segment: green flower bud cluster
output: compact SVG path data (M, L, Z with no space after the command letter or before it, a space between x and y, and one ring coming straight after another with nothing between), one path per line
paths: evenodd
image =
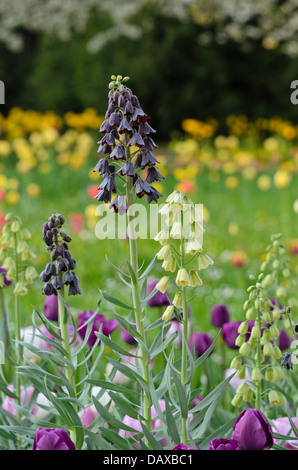
M162 245L162 247L157 254L157 258L163 261L162 266L165 270L176 274L175 281L178 291L174 296L173 305L167 309L163 317L166 320L170 318L174 312L181 312L182 306L182 297L180 289L188 286L193 287L201 286L203 283L198 271L205 269L214 262L207 254L203 252L202 243L202 236L204 229L202 224L203 216L199 209L193 202L189 196L183 195L180 191L176 190L167 198L166 204L158 211L164 216L166 227L159 232L154 239ZM169 278L165 275L155 287L159 290L164 293L168 286Z
M232 360L231 367L237 370L236 377L245 379L245 364L251 360L255 363L252 368L250 381L252 385L251 392L255 394L256 400L258 394L258 403L256 407L260 407L261 385L263 379L271 383L284 380L284 373L280 365L275 362L282 358L282 353L278 345L280 333L279 324L286 312L279 307L281 297L285 295L285 286L288 282L289 266L289 261L284 248L280 240L280 235L276 235L271 238L271 242L267 248L266 260L261 264L261 270L269 273L262 272L257 278L249 276L254 282L248 289L248 299L244 302L245 320L239 326L238 331L239 335L235 343L239 348L239 355ZM282 394L273 390L267 391L269 402L278 406L284 404L285 400ZM252 396L242 387L236 394L232 402L233 406L241 406L242 402ZM270 298L275 296L276 301L274 306Z
M31 237L29 230L23 227L22 221L19 217L10 213L6 215L5 219L7 223L4 225L0 239L0 243L2 247L0 250L0 260L3 268L7 270L6 276L8 280L15 282L14 295L26 295L28 291L27 287L38 275L38 274L34 267L27 263L35 257L35 255L31 250L27 242Z
M289 284L289 279L291 275L289 267L289 256L287 255L285 247L281 241L281 234L272 235L270 243L267 247L265 259L261 266L261 270L265 275L261 285L266 289L270 288L274 291L274 296L276 299L276 307L273 312L273 316L278 317L279 320L278 301L286 297L287 295L287 290L286 288Z

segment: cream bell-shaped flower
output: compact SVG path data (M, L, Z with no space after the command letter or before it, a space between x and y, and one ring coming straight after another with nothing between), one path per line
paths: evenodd
M170 261L172 258L172 251L170 245L164 245L161 249L157 254L157 259L162 260Z
M185 199L183 194L179 191L178 190L174 190L168 197L166 201L166 202L172 204L170 203L175 203L182 204L182 206L185 202Z
M183 230L182 229L182 225L180 221L178 222L174 222L170 233L170 237L176 239L180 239L182 238L182 234Z
M183 214L185 222L186 222L189 224L197 223L198 224L202 226L202 225L204 218L203 214L201 212L198 208L194 206L190 206L190 207L185 208Z
M185 268L181 268L180 270L179 268L176 278L176 285L178 286L182 286L184 287L189 285L189 276L187 271Z
M187 241L185 244L184 250L186 254L190 254L193 255L200 251L202 248L202 246L200 242L196 239L194 239Z
M203 284L203 283L202 279L201 279L196 271L192 270L190 273L189 280L189 284L191 287L202 286Z
M183 234L186 239L200 239L205 230L201 224L197 223L191 223L193 224L188 224L184 226L183 230Z
M176 269L176 259L172 256L170 260L164 260L164 261L162 265L163 269L166 271L174 272Z
M174 306L168 306L165 311L163 315L162 316L162 320L166 321L170 320L170 319L172 316L174 312Z
M167 276L163 276L160 281L156 284L155 288L162 293L165 294L166 290L167 291L169 283L169 278Z
M199 270L206 269L209 265L213 265L214 263L213 261L207 254L201 253L198 258L198 268Z
M182 294L179 292L177 292L174 297L173 301L173 305L177 308L183 308L182 299Z
M158 242L162 245L167 245L169 241L170 237L169 230L167 229L162 229L154 238L154 240Z

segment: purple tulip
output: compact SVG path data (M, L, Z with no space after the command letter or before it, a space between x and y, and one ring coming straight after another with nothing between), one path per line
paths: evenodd
M229 439L222 438L218 439L213 439L209 444L209 446L207 450L241 450L234 439Z
M226 305L222 304L218 304L213 307L211 313L211 321L213 325L213 326L221 328L223 324L229 322L230 318L229 313L229 311Z
M194 449L190 447L185 444L181 443L182 444L179 444L172 449L174 450L194 450Z
M150 307L159 307L171 305L170 304L167 294L164 294L159 291L157 291L157 293L147 301L147 305ZM157 284L157 281L152 281L154 282L150 283L147 289L147 296L152 292Z
M288 334L285 330L281 330L280 332L279 339L279 347L281 350L285 350L289 348L291 343L291 339Z
M46 318L52 321L58 321L58 297L54 294L51 295L46 297L44 305L44 314Z
M189 342L189 347L191 350L194 342L194 348L195 352L198 357L202 356L208 349L211 345L213 341L211 337L206 333L194 332L191 336Z
M122 326L121 330L120 335L123 341L128 344L135 344L137 342L135 338L124 328ZM136 326L134 325L132 325L135 330L136 328Z
M95 332L99 331L101 324L102 326L102 333L108 337L118 326L118 321L115 319L107 320L104 315L100 314L96 314L92 321L92 326L91 331L89 337L87 341L87 345L91 348L95 343L97 339ZM78 316L78 326L77 326L80 337L84 340L87 330L89 324L85 324L88 320L94 313L94 311L83 311Z
M239 447L243 450L259 450L270 449L273 444L273 436L272 429L267 419L261 411L257 409L252 409L248 408L241 413L234 424L232 437L236 442Z
M82 424L84 427L88 427L92 425L93 421L98 417L98 413L94 406L93 405L88 407L84 410L82 410L78 413L81 420Z
M9 286L11 283L11 281L7 279L7 276L6 275L7 271L4 267L3 269L1 264L0 266L0 274L4 275L3 276L4 282L4 286Z
M33 450L76 450L73 442L67 432L63 429L47 428L49 429L42 428L38 428L35 435L34 439Z
M241 323L241 321L237 322L229 322L225 323L222 327L222 336L224 341L228 347L232 349L236 349L238 348L235 344L235 342L239 334L238 331L239 326Z

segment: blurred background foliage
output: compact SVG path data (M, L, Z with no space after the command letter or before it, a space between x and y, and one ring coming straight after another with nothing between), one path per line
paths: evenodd
M190 117L200 119L217 118L224 132L226 115L243 114L249 118L277 116L294 121L298 114L298 108L290 103L290 83L298 77L297 44L298 19L294 1L242 1L208 2L181 0L165 1L133 0L124 4L116 0L110 2L90 0L81 3L76 0L61 2L55 0L22 2L14 0L10 2L0 1L0 22L2 29L0 47L0 75L6 86L7 109L15 106L43 111L50 109L60 114L70 110L77 112L92 107L103 113L106 106L106 86L111 74L118 73L131 76L130 85L142 99L144 109L150 109L159 138L166 140L172 131L180 129L181 120Z

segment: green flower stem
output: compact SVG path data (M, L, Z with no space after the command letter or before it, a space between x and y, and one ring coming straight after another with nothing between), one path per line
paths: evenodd
M20 366L22 361L20 341L21 337L21 324L20 315L19 300L19 296L15 294L14 296L15 304L15 329L16 351L16 363ZM19 270L18 255L17 251L18 247L17 236L14 232L14 250L16 270L16 279L15 277L16 285L19 281ZM17 372L15 375L16 394L17 396L17 402L21 407L21 387L20 376ZM20 419L20 413L18 410L17 415Z
M16 344L15 348L16 354L16 362L19 367L22 363L22 355L20 342L21 338L21 325L20 314L19 295L15 294L14 296L15 306L15 338ZM17 404L21 407L21 378L19 374L15 370L15 388L17 399ZM15 279L16 285L19 281L19 272L18 251L17 253L18 245L17 236L14 232L14 250L16 270L16 275ZM18 450L22 450L22 441L20 437L18 437L17 442L17 446ZM17 410L17 417L20 421L22 418L21 414L19 410Z
M261 409L261 396L262 386L262 382L260 379L260 381L256 383L256 388L255 405L256 409L262 410ZM261 340L260 338L256 340L257 342L257 349L256 364L257 370L258 368L261 374ZM257 309L257 317L256 321L261 331L261 316L260 311L261 310Z
M69 362L72 362L72 357L70 340L68 328L68 315L67 308L65 304L64 287L59 291L58 300L58 315L60 331L61 336L62 346L66 352L65 357ZM76 387L75 376L73 371L71 367L67 364L65 364L65 371L66 377L71 385L73 389L74 398L76 394ZM73 442L76 443L76 431L73 427L70 431L70 436Z
M0 298L1 306L3 317L4 342L5 352L5 356L9 359L7 372L9 379L11 376L11 340L9 328L8 314L6 309L4 296L3 289L4 288L0 288Z
M183 329L182 352L181 375L181 379L184 391L187 397L187 354L188 332L188 320L187 297L187 288L183 286L182 291L182 298L183 320ZM187 427L188 419L187 417L182 419L182 443L188 445L188 432ZM181 268L185 268L184 240L182 238L181 243Z
M138 332L144 345L146 346L146 337L144 329L142 311L139 289L138 272L138 261L137 240L131 230L131 223L134 217L135 216L129 214L129 209L133 203L133 195L132 191L133 187L133 178L127 175L126 180L126 191L128 214L128 218L129 228L128 233L129 237L130 259L130 263L135 273L135 279L131 280L133 302L137 332ZM141 366L143 379L150 390L150 376L149 363L146 351L144 347L140 346ZM143 391L143 414L146 427L151 431L152 429L151 406L151 398ZM127 160L130 160L130 151L128 147L126 149L126 156ZM151 448L147 440L145 440L147 446Z

